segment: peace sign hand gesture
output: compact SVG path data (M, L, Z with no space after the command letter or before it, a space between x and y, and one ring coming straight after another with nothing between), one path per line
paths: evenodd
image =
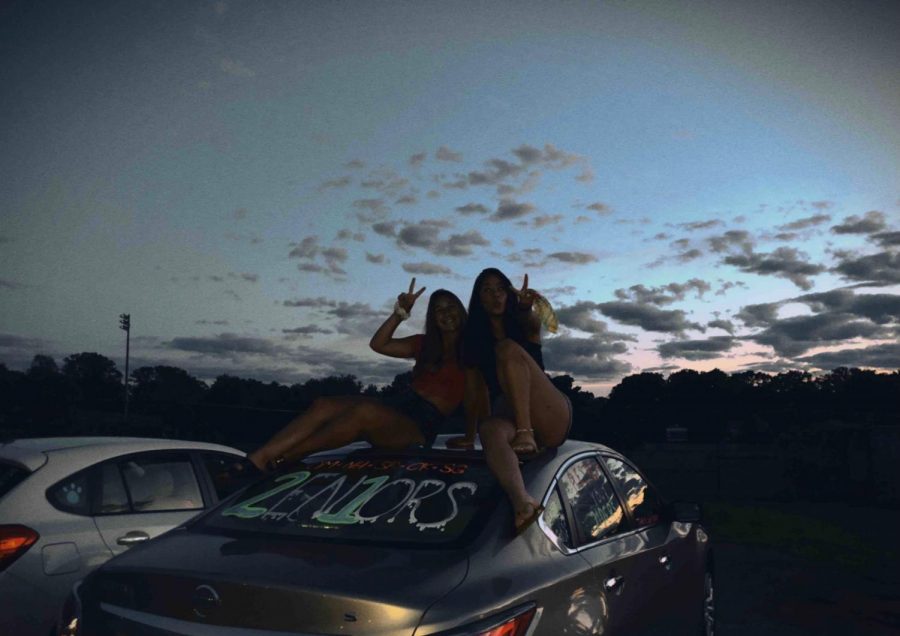
M397 302L400 308L408 313L412 308L414 304L421 294L425 291L425 287L420 288L417 292L413 292L416 280L414 276L410 283L408 292L399 294Z

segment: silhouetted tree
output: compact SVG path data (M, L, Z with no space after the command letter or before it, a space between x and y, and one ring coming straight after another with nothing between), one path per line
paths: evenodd
M132 398L135 408L145 408L154 404L171 403L194 404L202 398L208 389L205 383L192 376L181 368L169 366L147 366L135 370L132 374Z
M76 399L79 404L89 408L114 410L119 408L124 396L123 392L122 375L116 367L114 361L100 354L91 352L84 352L67 356L63 362L62 374L73 381L77 395Z

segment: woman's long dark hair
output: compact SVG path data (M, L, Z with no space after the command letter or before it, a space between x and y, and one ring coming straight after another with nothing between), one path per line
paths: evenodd
M460 315L460 329L464 328L467 323L467 317L464 305L456 295L445 289L439 289L431 294L426 313L425 330L422 348L414 370L414 375L424 369L435 370L443 364L443 345L441 331L437 324L435 313L436 299L447 298L457 305ZM457 339L455 361L458 365L462 364L462 337Z
M506 336L521 344L525 342L525 333L519 318L517 308L517 300L511 280L497 268L486 268L476 277L470 298L468 309L468 319L462 333L463 361L468 366L489 365L493 363L495 340L491 332L489 318L482 304L479 292L485 278L492 275L500 279L507 290L507 296L503 318L503 325Z

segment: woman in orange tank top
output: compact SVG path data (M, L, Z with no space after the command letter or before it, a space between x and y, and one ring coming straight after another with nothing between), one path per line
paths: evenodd
M401 322L407 318L417 299L424 291L424 287L414 293L415 281L414 277L407 292L399 294L394 310L371 338L370 347L377 353L398 358L414 358L416 362L410 389L385 399L362 396L338 396L317 398L305 412L297 416L263 446L248 455L248 459L260 470L274 470L284 463L297 460L315 452L339 447L362 439L378 447L401 448L417 444L431 444L445 418L459 406L463 397L465 377L461 362L460 334L466 320L466 310L458 297L446 290L437 290L431 295L426 314L425 333L401 338L394 338L393 334Z

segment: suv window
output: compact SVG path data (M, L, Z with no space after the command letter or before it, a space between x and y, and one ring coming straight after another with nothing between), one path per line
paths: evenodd
M618 459L611 457L605 457L606 466L623 495L627 507L637 527L644 527L656 524L661 519L662 505L657 494L633 467Z
M121 464L122 472L134 512L141 512L203 509L203 500L190 458L186 456L175 456L155 457L150 455L132 457Z
M254 484L242 493L234 505L222 508L200 521L205 527L268 533L351 542L442 544L465 540L482 526L482 520L499 498L495 480L483 460L457 457L450 458L379 454L311 459L290 472L273 475Z
M624 513L615 491L595 457L588 457L570 466L560 478L559 483L563 495L570 505L577 530L582 543L591 543L615 534L623 523Z
M62 480L47 490L46 495L50 503L59 510L75 514L84 515L90 515L90 497L88 481L88 470L83 470Z
M4 496L25 479L30 474L28 470L12 464L0 462L0 499Z

